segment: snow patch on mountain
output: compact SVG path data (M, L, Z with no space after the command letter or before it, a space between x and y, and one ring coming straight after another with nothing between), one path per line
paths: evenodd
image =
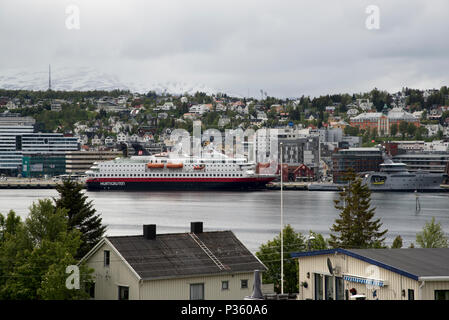
M165 93L179 95L186 94L193 94L196 92L204 92L208 94L216 94L217 90L201 84L195 84L173 81L146 83L133 81L129 82L119 80L118 76L96 70L92 68L83 67L81 68L52 68L51 77L51 86L52 90L71 91L107 90L108 91L117 89L128 90L132 92L145 93L149 91L154 91L159 94ZM4 89L19 90L47 90L49 87L49 78L48 69L34 70L25 70L12 69L8 70L3 70L0 74L0 88Z

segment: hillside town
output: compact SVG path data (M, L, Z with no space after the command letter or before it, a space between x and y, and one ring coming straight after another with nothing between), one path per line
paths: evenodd
M449 158L449 96L447 87L423 91L405 88L399 92L391 94L376 89L364 94L329 95L312 98L303 96L295 99L280 99L268 96L262 89L260 99L231 97L224 94L209 95L199 92L194 95L183 95L157 94L151 91L146 94L140 94L117 90L110 92L95 91L89 92L77 92L0 90L0 141L8 144L0 152L0 171L3 176L46 177L64 174L84 174L95 161L136 154L155 154L170 151L173 145L169 135L176 129L192 130L193 121L200 121L203 129L216 129L222 131L236 129L277 129L278 139L284 150L283 162L289 167L284 178L290 181L328 181L339 182L339 175L347 169L348 164L352 166L355 158L359 161L365 159L364 151L372 147L382 146L375 160L370 167L356 168L356 171L379 170L383 151L395 160L406 163L412 171L424 169L433 172L445 172ZM256 151L263 152L266 141L256 143ZM357 155L343 156L347 148L357 150ZM13 127L14 137L10 136ZM43 149L39 144L47 145Z

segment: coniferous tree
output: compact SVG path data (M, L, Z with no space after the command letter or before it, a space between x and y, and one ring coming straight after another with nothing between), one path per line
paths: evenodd
M83 192L83 186L75 181L68 180L63 182L63 184L56 187L60 197L58 199L54 199L57 208L63 208L67 209L68 223L68 229L77 229L82 233L81 240L83 241L77 253L76 257L81 258L97 243L101 240L107 227L102 225L102 219L98 213L97 215L94 207L93 209L92 201L88 201L88 197Z
M379 219L374 219L375 209L371 207L371 193L368 187L362 183L362 179L355 174L351 169L345 176L345 180L348 181L348 186L339 193L340 199L334 200L336 209L340 211L339 218L337 218L331 228L331 233L329 241L330 246L336 248L379 248L384 247L385 234L388 230L380 231L382 224Z

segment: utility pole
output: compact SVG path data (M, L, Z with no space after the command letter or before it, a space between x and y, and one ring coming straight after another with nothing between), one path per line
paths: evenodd
M281 150L280 155L280 168L281 182L280 186L281 194L280 193L281 199L281 294L284 294L284 277L283 256L283 229L284 225L283 220L283 144L281 141L280 146Z

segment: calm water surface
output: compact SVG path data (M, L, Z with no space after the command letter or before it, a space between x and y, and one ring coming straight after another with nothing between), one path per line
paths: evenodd
M157 233L185 232L189 230L191 221L204 221L204 230L232 230L237 236L251 251L255 252L261 243L271 239L279 233L280 225L280 191L267 191L257 192L130 192L87 192L88 197L92 200L97 212L101 213L104 223L108 225L107 235L129 235L142 233L142 224L157 224ZM397 235L401 235L406 246L415 241L416 234L433 216L441 224L446 233L449 233L449 193L436 193L418 194L422 211L416 212L415 193L372 193L372 205L376 207L376 216L381 218L384 227L388 229L387 241L389 245ZM295 230L306 233L310 230L321 233L326 237L338 214L333 205L333 201L339 195L335 192L284 191L284 223L292 225ZM24 218L28 215L28 207L37 199L56 197L57 193L54 189L42 190L21 190L9 189L0 191L0 212L4 214L11 209Z

